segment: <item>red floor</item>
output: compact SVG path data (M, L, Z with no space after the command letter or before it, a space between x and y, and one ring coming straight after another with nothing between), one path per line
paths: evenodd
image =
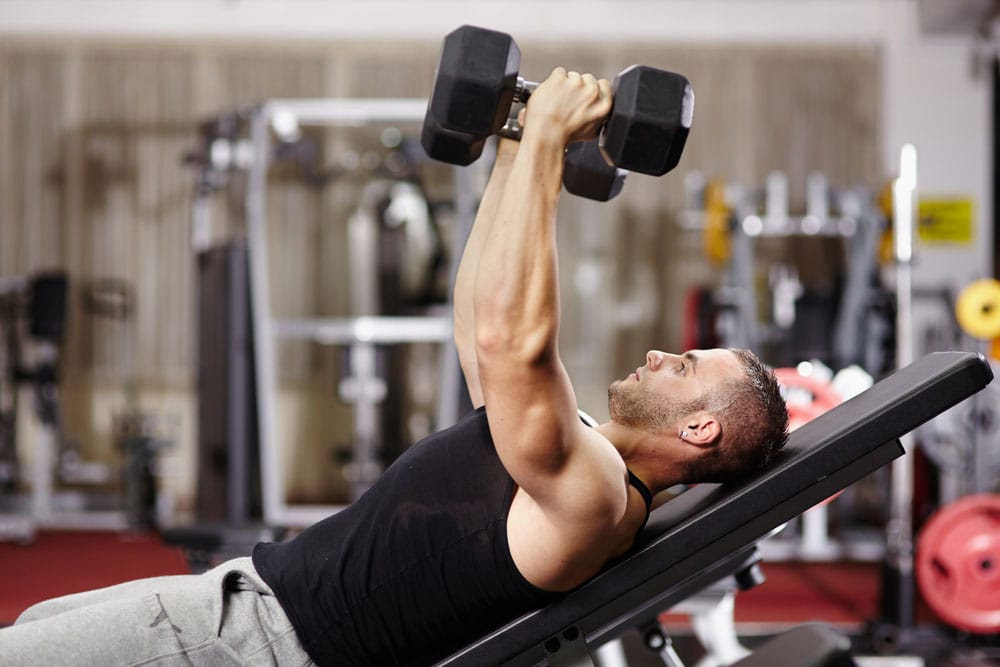
M59 595L106 586L142 577L188 573L188 568L181 550L161 544L156 535L139 535L104 532L45 532L38 535L34 543L24 546L0 542L0 627L12 623L23 610L35 602ZM859 632L867 622L877 617L881 567L875 563L788 563L766 562L761 564L767 579L765 584L736 596L737 630L741 636L757 636L773 634L803 622L818 621L838 626L846 633ZM1000 667L1000 661L968 660L964 652L959 661L937 659L927 663L933 667ZM688 617L668 614L665 619L681 638L690 624ZM926 623L934 621L931 615L922 605L917 611L917 622ZM648 656L643 648L640 655Z
M751 590L738 594L736 598L736 622L774 623L797 622L817 620L838 624L861 624L877 616L880 587L880 565L873 563L770 563L764 562L761 566L767 579L765 583Z
M110 585L138 578L171 574L184 574L190 572L180 549L163 545L155 535L102 532L41 532L32 544L22 546L10 543L0 543L0 625L11 624L23 610L35 602L61 595Z
M44 532L28 547L0 542L0 624L10 624L23 609L38 601L63 594L110 585L137 578L189 572L180 549L163 545L155 535L140 535L103 532ZM736 617L738 623L792 624L815 619L841 625L860 625L877 614L879 571L876 564L848 563L763 563L766 584L737 596ZM687 619L677 617L676 622L683 624Z

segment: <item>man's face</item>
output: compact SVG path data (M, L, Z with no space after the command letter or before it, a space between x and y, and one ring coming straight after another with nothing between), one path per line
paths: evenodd
M653 431L658 431L674 426L692 412L706 407L704 403L714 390L727 380L738 377L743 372L739 360L733 352L725 349L692 350L680 356L651 349L646 356L646 363L624 379L613 382L609 389L609 410L612 419L626 426Z

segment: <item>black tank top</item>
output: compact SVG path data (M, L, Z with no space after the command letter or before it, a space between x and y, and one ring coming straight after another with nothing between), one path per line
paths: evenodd
M258 543L253 552L254 565L280 601L308 654L318 665L425 665L446 656L494 628L559 596L531 585L515 567L507 542L506 518L516 485L501 463L490 436L485 411L481 408L454 425L408 448L367 493L345 509L309 527L287 543Z

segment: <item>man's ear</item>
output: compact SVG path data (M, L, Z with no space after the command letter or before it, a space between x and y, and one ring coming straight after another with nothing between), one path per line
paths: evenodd
M715 445L721 436L721 426L715 417L708 412L702 411L688 416L683 422L684 426L680 434L682 440L690 444L701 447L707 447Z

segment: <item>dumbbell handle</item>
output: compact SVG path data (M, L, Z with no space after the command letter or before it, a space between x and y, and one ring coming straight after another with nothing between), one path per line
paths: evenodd
M536 88L540 85L539 83L527 80L522 77L518 76L516 82L512 101L515 103L526 103Z
M517 103L527 103L531 95L540 84L536 82L530 81L518 75L515 85L512 100L512 104ZM504 125L495 133L499 136L515 140L520 142L522 136L523 130L518 121L516 114L508 117Z
M521 140L523 132L523 127L520 125L516 116L510 116L505 123L496 133L498 136L519 141Z

